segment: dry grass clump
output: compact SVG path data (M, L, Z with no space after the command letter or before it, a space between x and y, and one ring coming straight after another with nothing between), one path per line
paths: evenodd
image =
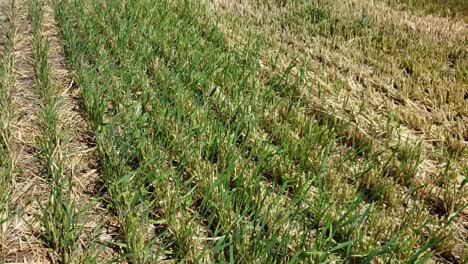
M399 0L397 1L386 1L390 4L396 6L400 8L410 8L417 12L422 12L425 14L434 14L439 16L443 16L459 18L463 19L468 22L468 3L463 0L431 0L427 1L421 0Z

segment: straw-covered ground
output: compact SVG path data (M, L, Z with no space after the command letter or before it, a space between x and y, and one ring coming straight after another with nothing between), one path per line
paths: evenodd
M250 0L105 0L0 0L0 229L0 263L397 263L467 263L468 253L468 2L461 0L440 1L404 0L322 0L318 1Z

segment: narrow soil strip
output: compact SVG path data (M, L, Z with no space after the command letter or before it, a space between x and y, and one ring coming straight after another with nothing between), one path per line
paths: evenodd
M15 85L11 90L13 114L12 128L13 142L13 172L12 203L15 216L10 230L8 251L4 262L21 262L48 263L48 250L43 244L41 238L41 229L36 217L40 210L40 205L47 197L47 184L41 176L41 167L38 159L35 141L40 131L40 125L38 111L40 100L34 90L35 74L33 63L32 32L30 23L27 17L26 3L22 0L16 1L17 23L18 32L14 50L15 61L14 70Z
M70 137L66 159L67 173L72 175L76 183L75 193L79 202L87 202L95 195L99 185L99 166L96 154L94 137L85 120L80 109L79 90L74 87L74 83L67 68L64 56L63 48L60 44L57 30L53 16L52 10L47 6L44 11L44 33L49 41L49 61L51 69L51 78L52 82L58 89L60 93L62 105L59 114L60 119L57 121L63 125Z
M64 51L60 39L57 26L52 8L47 4L44 8L43 26L44 34L47 38L49 42L49 56L48 60L51 68L51 79L54 86L57 87L61 97L61 107L59 111L59 123L66 133L69 139L68 144L65 149L65 155L64 160L65 170L64 175L73 178L73 197L78 207L77 210L86 210L86 217L78 224L83 225L85 231L82 239L83 247L86 249L90 242L90 237L86 237L94 231L98 224L107 223L100 232L100 241L102 245L97 247L98 262L106 261L116 256L115 252L110 248L105 245L117 234L117 230L108 223L113 222L103 204L95 199L101 187L101 183L100 166L97 154L95 138L84 117L84 113L81 109L80 98L80 90L75 86L70 72L67 68Z

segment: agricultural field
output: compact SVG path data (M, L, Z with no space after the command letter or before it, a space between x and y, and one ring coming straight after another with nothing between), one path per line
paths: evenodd
M0 263L468 263L468 2L464 0L341 0L0 0Z

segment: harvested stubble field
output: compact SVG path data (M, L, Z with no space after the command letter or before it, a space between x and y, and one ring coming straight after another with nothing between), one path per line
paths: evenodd
M468 2L461 0L440 1L404 0L291 0L0 0L0 263L396 263L467 263L468 255Z

